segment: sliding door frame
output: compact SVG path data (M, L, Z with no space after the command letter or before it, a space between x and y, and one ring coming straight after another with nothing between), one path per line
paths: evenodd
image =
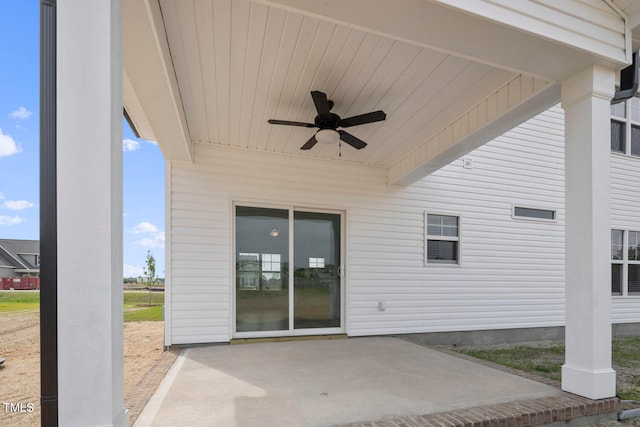
M231 281L230 285L232 290L231 306L231 329L233 338L254 338L322 335L346 333L346 282L344 273L345 269L346 253L345 235L346 215L346 210L321 208L281 204L253 202L233 201L231 212L231 248L232 252L231 261ZM289 247L288 256L289 270L288 281L289 303L289 326L288 330L237 332L236 328L237 322L236 318L237 302L237 272L236 268L237 262L236 235L236 210L237 206L271 209L288 210ZM334 214L340 216L340 265L339 269L340 291L340 327L294 329L294 272L290 270L294 267L294 245L295 241L294 230L294 212L305 212Z

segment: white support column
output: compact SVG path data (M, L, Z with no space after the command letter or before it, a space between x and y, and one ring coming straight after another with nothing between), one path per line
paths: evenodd
M122 24L120 0L57 0L57 116L58 320L59 426L129 426L128 416L124 406L123 375L122 224Z
M610 234L610 102L614 89L614 71L594 65L571 77L562 84L562 105L565 112L566 177L566 357L562 372L562 389L592 399L613 397L616 393L616 376L611 364L611 347Z

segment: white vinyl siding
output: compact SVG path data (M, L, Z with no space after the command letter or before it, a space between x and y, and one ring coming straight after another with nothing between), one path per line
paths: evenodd
M559 107L554 107L464 157L473 161L473 169L465 168L461 158L407 188L388 187L386 170L337 161L327 161L195 144L195 164L171 163L171 231L171 335L173 344L229 341L233 323L233 239L231 234L234 202L248 202L267 205L290 205L297 208L345 210L345 251L346 331L350 336L385 334L560 326L564 324L565 241L563 112ZM612 229L640 230L640 158L612 154ZM450 214L464 219L459 258L465 262L456 268L435 268L425 265L425 213ZM613 298L612 319L614 323L640 322L640 294ZM529 221L513 218L513 206L538 207L555 211L554 221ZM381 302L387 308L383 312L377 308Z
M344 269L346 292L346 330L350 336L378 334L551 326L563 325L564 319L564 177L562 112L554 108L466 156L473 159L473 169L465 169L460 159L406 189L386 186L387 170L336 161L324 161L195 144L195 165L174 162L171 167L172 316L172 340L174 344L230 340L232 331L233 240L231 234L233 201L291 205L304 208L337 209L346 211L346 264ZM438 269L425 266L425 212L452 212L464 218L464 245L460 247L460 258L466 261L458 269ZM534 206L540 203L557 211L557 223L513 221L512 205ZM381 300L386 306L385 312L377 309Z

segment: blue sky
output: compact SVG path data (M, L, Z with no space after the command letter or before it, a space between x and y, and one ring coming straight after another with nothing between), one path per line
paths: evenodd
M39 53L38 0L0 0L0 51L2 55L0 62L0 238L17 239L39 239L39 111L39 74L38 63ZM123 155L124 207L123 212L124 260L124 277L141 275L147 252L151 251L156 261L156 274L164 278L164 161L158 146L154 143L136 138L123 119Z

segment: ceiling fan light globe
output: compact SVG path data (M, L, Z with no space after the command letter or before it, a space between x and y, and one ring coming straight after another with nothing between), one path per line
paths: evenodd
M324 144L332 144L338 142L340 138L340 134L336 130L328 129L322 129L317 132L315 136L317 141Z

